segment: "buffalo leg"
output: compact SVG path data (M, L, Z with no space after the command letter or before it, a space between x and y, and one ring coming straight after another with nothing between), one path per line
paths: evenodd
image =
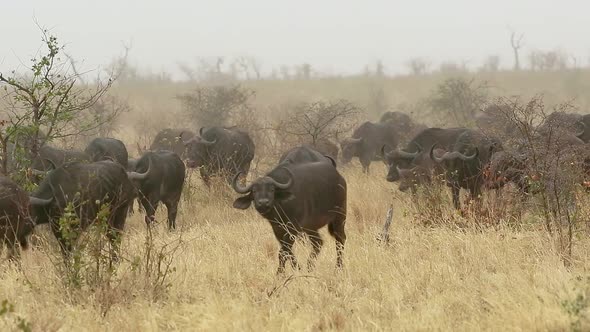
M330 234L335 238L336 242L337 259L336 266L338 268L342 268L343 264L343 255L344 247L346 240L346 236L344 228L345 224L345 219L340 217L328 225L328 229Z
M128 212L129 206L125 207L121 207L113 212L113 218L110 224L106 235L110 243L111 247L111 251L110 253L112 261L118 261L118 254L120 246L121 240L121 236L126 220L126 216Z
M453 183L452 185L451 183L452 196L453 204L455 208L455 209L459 210L460 208L459 193L460 195L460 188L458 184Z
M314 269L315 265L315 261L320 251L323 244L323 241L320 235L317 231L306 231L307 234L312 245L312 250L308 260L308 271L312 271Z
M169 200L164 203L166 205L168 214L168 224L169 230L172 230L176 229L176 220L178 208L179 198L174 198L176 199Z
M283 223L279 222L273 222L272 226L275 236L280 243L279 256L279 266L276 274L282 274L285 270L285 265L287 260L290 260L292 265L293 269L298 269L298 264L296 260L292 251L292 248L295 240L295 236L288 231L288 226Z
M363 163L362 165L363 173L367 174L368 176L369 172L369 164L367 164Z
M155 213L158 206L159 200L159 198L155 197L142 197L141 202L143 206L146 213L145 221L148 225L154 222L155 220Z

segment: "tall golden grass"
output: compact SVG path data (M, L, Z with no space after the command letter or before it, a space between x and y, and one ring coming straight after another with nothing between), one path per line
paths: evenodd
M130 262L123 261L116 271L116 284L110 289L68 289L60 280L56 257L57 248L50 241L23 254L21 264L2 263L0 300L5 299L15 306L15 313L0 316L0 330L15 330L17 315L27 322L36 331L81 330L92 331L223 330L568 330L573 320L565 309L563 302L573 300L583 291L577 279L586 275L589 264L590 241L585 237L576 241L574 262L568 269L543 231L533 229L502 227L492 229L469 227L461 229L451 226L425 227L414 221L409 199L377 176L366 176L354 167L343 171L349 185L349 199L344 270L335 270L335 244L324 229L322 233L326 241L314 272L288 270L284 276L276 277L278 246L268 223L252 210L242 211L231 208L232 199L238 196L228 188L204 189L198 179L192 181L196 187L191 197L183 201L176 232L169 233L166 228L164 211L160 210L154 236L157 243L173 242L180 237L182 241L171 265L177 269L168 276L169 287L154 296L143 283L141 275L129 273ZM146 231L141 214L136 214L129 219L123 239L122 256L128 257L142 249ZM375 239L381 228L388 205L394 203L394 213L390 246L379 245ZM295 247L298 259L303 262L311 250L299 241ZM383 171L382 165L374 165L373 172Z
M45 331L266 330L301 330L314 331L337 330L495 330L567 330L571 328L588 329L585 317L588 311L586 276L590 260L590 242L586 233L580 233L575 240L572 262L566 267L558 249L541 227L498 223L496 227L470 227L471 219L462 220L465 227L443 222L428 227L414 217L422 213L411 202L411 197L384 180L385 170L383 164L375 163L369 176L362 174L358 165L341 169L348 183L348 215L346 228L345 265L342 271L335 270L335 243L323 229L325 245L313 272L288 270L284 276L276 276L278 245L267 222L252 209L243 211L230 207L237 195L225 185L206 190L195 172L191 175L191 192L182 200L176 232L167 232L164 207L160 207L154 232L155 248L176 248L165 252L172 256L172 270L166 276L164 287L156 289L142 273L135 272L133 259L145 249L146 229L141 212L128 218L121 249L124 258L107 286L71 288L63 283L58 250L49 232L40 229L40 244L23 253L20 263L2 262L1 269L0 299L14 306L14 312L0 313L0 330L18 330L18 324L24 322L35 331ZM375 84L384 89L388 104L413 103L426 96L445 78L441 75L389 79L348 78L305 81L262 81L245 83L258 92L255 103L262 113L274 105L288 101L344 98L365 106L369 102L370 90ZM115 85L113 93L128 100L135 111L124 116L124 125L117 136L126 142L132 152L135 143L147 130L184 125L177 115L181 106L174 96L191 89L190 83L144 83ZM562 73L508 73L482 74L476 77L498 87L496 94L531 94L550 91L549 97L558 100L578 97L582 106L587 102L586 96L566 90L568 79L588 81L588 71ZM390 245L380 245L375 238L380 231L389 205L395 206ZM295 254L304 263L310 251L304 241L296 243ZM449 204L435 217L445 221L454 213ZM378 114L367 114L367 118L375 119Z

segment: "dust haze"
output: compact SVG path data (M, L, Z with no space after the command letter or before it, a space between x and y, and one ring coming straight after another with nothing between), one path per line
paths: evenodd
M161 0L41 1L0 0L0 246L0 331L389 331L507 331L590 331L590 30L588 1L523 0L369 1L241 1Z
M472 68L478 68L488 55L499 55L504 68L511 64L511 50L507 37L510 28L526 35L526 50L562 49L585 64L590 54L590 44L585 36L590 29L586 15L590 5L582 0L572 0L558 5L552 0L490 1L453 0L449 1L375 1L362 2L320 1L294 1L280 2L263 0L245 1L121 1L107 0L96 3L82 3L78 1L7 1L3 3L4 14L1 23L3 46L0 52L0 68L14 68L19 59L25 61L37 50L38 30L32 19L51 30L67 43L69 51L90 68L100 67L121 52L122 44L132 45L130 62L144 70L171 72L176 79L185 78L178 69L177 62L195 63L195 58L251 56L258 58L266 74L283 65L292 66L308 62L326 74L360 73L367 64L382 60L389 74L407 73L405 63L411 58L422 57L437 65L443 61L465 62Z

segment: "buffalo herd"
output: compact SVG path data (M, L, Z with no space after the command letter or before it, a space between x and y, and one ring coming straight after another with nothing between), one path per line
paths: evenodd
M137 200L145 213L145 221L148 225L154 223L156 210L160 202L167 207L168 229L175 230L178 206L183 190L187 169L198 169L205 185L210 188L212 177L220 177L240 195L233 203L233 208L246 209L253 205L258 214L268 221L280 245L278 273L283 272L287 262L298 268L292 247L298 235L306 235L313 247L307 265L311 269L323 243L319 230L325 226L336 241L337 257L336 265L341 268L344 245L346 240L347 182L338 169L338 146L328 140L320 140L317 145L304 144L285 152L271 171L251 182L246 181L255 152L255 145L247 132L238 127L204 127L197 131L168 128L159 132L148 150L136 159L130 158L124 142L111 138L95 138L83 151L65 150L45 144L31 161L30 175L37 186L33 193L28 193L7 177L0 177L0 225L10 258L15 258L19 246L26 249L28 236L38 224L48 224L60 244L63 254L67 256L72 249L72 241L91 223L104 222L116 258L118 243L133 202ZM522 193L531 193L528 164L532 158L539 158L539 154L531 154L522 142L525 138L541 147L540 151L573 151L569 160L588 168L590 160L585 153L590 132L586 130L590 124L590 117L575 114L553 113L533 131L515 125L502 116L502 108L494 107L484 110L475 120L477 128L431 128L415 123L404 113L388 112L377 122L363 122L351 135L340 142L340 161L344 167L354 158L358 158L364 173L368 174L371 162L379 160L386 165L383 180L399 183L399 190L415 193L418 187L429 185L438 177L451 189L453 206L460 210L460 189L468 191L470 199L477 200L485 189L498 189L512 182ZM79 221L70 225L69 234L64 234L64 220L73 216Z

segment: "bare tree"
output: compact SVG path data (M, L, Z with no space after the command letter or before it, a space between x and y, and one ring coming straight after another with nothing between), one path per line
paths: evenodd
M283 80L287 80L291 78L290 72L290 68L286 65L282 65L281 64L280 69L281 76Z
M198 75L196 72L196 70L189 65L183 62L177 62L177 65L179 69L186 77L189 81L193 82L198 80Z
M261 79L261 64L255 57L249 56L241 56L236 58L235 58L231 65L232 66L239 67L244 76L245 80L251 80L251 73L253 74L254 78L258 80Z
M379 77L384 77L385 75L385 69L382 61L380 60L379 59L376 63L375 72L376 76Z
M59 138L70 137L94 130L99 127L105 120L94 119L88 111L106 92L113 82L113 77L105 81L97 79L92 86L79 87L76 83L83 79L80 75L72 72L72 68L68 61L61 60L60 55L63 51L64 47L59 44L56 37L52 35L46 30L41 28L42 40L45 50L33 59L30 68L32 74L25 76L20 76L14 70L9 77L0 72L0 83L5 93L1 98L7 110L3 116L4 124L2 131L2 155L6 156L9 148L7 142L19 143L13 140L20 134L26 134L28 146L26 148L27 157L32 158L38 155L39 149L44 142Z
M511 31L510 42L511 42L511 46L513 50L515 64L514 65L514 70L520 70L520 60L519 55L520 49L524 46L523 42L524 34L521 33L518 37L515 31Z
M122 113L128 112L132 109L128 103L115 96L105 94L96 100L96 101L88 110L89 119L78 119L82 121L94 121L100 125L93 129L81 134L88 138L96 136L106 137L112 135L117 129L117 120ZM128 67L128 58L130 47L124 44L124 51L122 55L114 59L109 67L108 72L114 81L124 74ZM73 72L84 86L89 86L79 71L75 59L68 54L64 53L68 59ZM96 80L93 84L99 84Z
M201 86L195 89L193 92L180 95L177 98L183 103L185 112L190 119L195 122L195 125L206 126L216 126L229 125L228 121L237 113L247 111L251 109L249 99L254 95L254 91L244 88L239 85L231 86Z
M305 103L295 106L292 110L288 112L286 118L281 121L277 130L288 134L294 136L299 143L306 142L315 145L324 140L337 140L342 134L347 133L352 130L357 123L360 110L357 106L346 100L339 100L334 102L323 102Z
M442 121L444 125L459 125L464 126L473 123L476 113L488 99L488 86L486 82L480 83L473 80L468 80L461 78L451 78L438 85L437 89L429 99L429 104L433 112L433 117L438 117Z
M483 72L484 71L491 72L496 72L499 70L500 62L500 57L496 55L491 55L486 58L482 67Z
M412 58L414 59L410 59L407 63L408 68L409 66L410 72L414 75L422 75L427 73L428 72L428 68L430 64L424 59L422 58Z

